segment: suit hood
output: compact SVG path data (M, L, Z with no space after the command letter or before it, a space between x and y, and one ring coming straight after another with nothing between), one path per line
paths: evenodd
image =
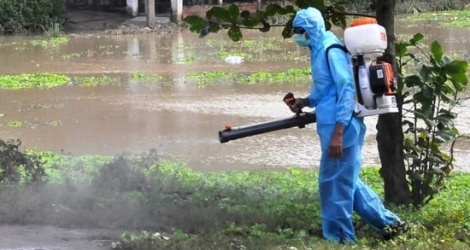
M310 45L312 50L316 50L318 46L322 43L320 43L326 31L325 23L323 17L321 13L318 9L312 7L308 7L310 8L300 10L297 12L295 17L293 21L293 27L300 27L306 30L310 38Z

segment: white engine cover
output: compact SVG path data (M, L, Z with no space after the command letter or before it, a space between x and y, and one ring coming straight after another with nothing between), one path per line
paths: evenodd
M360 117L376 115L384 114L389 113L395 113L399 112L397 105L396 97L393 95L383 95L377 96L372 92L370 82L369 67L372 61L367 61L363 66L359 66L358 71L359 89L355 90L360 93L362 99L362 103L356 102L355 112L356 116Z

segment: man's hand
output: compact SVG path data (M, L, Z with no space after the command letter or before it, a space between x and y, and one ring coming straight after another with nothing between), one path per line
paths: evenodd
M295 113L297 113L301 111L301 109L307 106L309 106L309 99L307 98L296 98L294 103L291 105L289 105L290 110Z
M343 137L344 125L340 124L336 124L333 134L330 140L329 147L329 153L330 157L334 158L338 158L342 155L343 141Z

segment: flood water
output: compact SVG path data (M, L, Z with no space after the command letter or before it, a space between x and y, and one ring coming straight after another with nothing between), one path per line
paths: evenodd
M74 79L93 76L108 76L119 83L92 87L75 84L49 89L0 90L0 135L2 139L17 138L22 140L24 148L76 154L98 154L115 155L123 153L137 153L155 149L165 158L186 162L189 167L197 170L268 169L298 166L305 168L316 168L320 156L318 139L313 124L304 129L292 128L220 144L217 133L228 123L237 126L288 117L292 115L281 99L289 90L300 96L307 95L309 78L302 79L295 83L269 84L242 84L233 79L217 77L211 82L202 82L191 75L205 73L208 80L213 72L228 72L236 74L251 74L255 72L280 72L295 68L309 68L308 51L297 47L291 39L285 40L281 38L280 30L275 29L269 33L247 32L244 43L233 43L223 34L213 34L201 40L195 34L182 29L166 35L72 36L68 42L55 45L36 44L38 37L0 37L0 74L36 73L47 72L68 75ZM396 33L406 36L422 31L428 39L440 41L445 50L469 59L470 29L445 28L433 23L423 23L410 26L398 25ZM380 165L375 138L376 117L367 117L368 135L364 153L364 165ZM455 152L456 170L470 170L470 163L464 159L470 150L466 141L457 141ZM462 134L470 134L468 103L456 108L459 113L458 128ZM230 64L223 60L232 54L242 54L246 60L239 64ZM160 77L145 80L132 78L132 73L156 74Z

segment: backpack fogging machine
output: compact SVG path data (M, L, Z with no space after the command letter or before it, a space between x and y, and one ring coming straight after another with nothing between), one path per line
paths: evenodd
M393 67L390 63L376 61L375 58L382 56L387 46L387 35L384 27L378 25L375 18L361 18L353 21L350 27L346 28L344 36L346 48L341 45L332 45L326 49L328 59L328 50L334 48L340 48L351 54L352 66L357 97L355 109L355 116L361 117L392 113L398 113L398 109L396 99L396 81L394 77ZM315 112L300 112L291 117L238 127L232 127L227 124L224 130L219 131L219 142L223 143L241 138L294 127L303 128L308 124L316 122ZM291 104L296 101L293 93L287 93L283 100L287 104Z
M293 116L288 118L279 119L250 125L233 128L229 125L226 125L224 130L219 131L219 141L222 143L237 139L255 135L293 127L304 128L308 124L316 122L316 116L314 112L306 112L300 111ZM291 93L287 93L283 100L287 104L293 104L295 101L295 96Z
M391 64L384 62L379 62L375 60L378 57L382 56L387 47L387 36L385 28L377 24L376 18L360 18L353 21L350 27L345 29L344 38L347 49L351 55L357 98L355 110L355 115L359 117L377 115L391 113L398 113L398 109L396 99L396 80L394 76L393 68Z

